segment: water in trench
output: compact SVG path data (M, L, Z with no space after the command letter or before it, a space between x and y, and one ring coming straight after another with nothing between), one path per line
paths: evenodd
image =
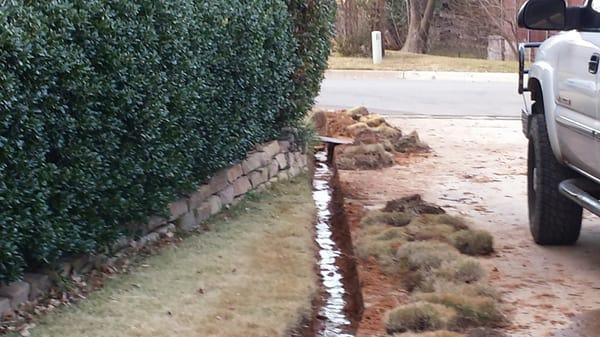
M353 337L357 327L362 309L362 300L352 245L350 232L343 211L343 198L337 186L337 175L334 167L327 162L327 152L318 152L315 156L315 171L313 181L313 195L317 210L316 239L319 248L318 267L321 278L321 297L318 303L317 319L315 333L317 337Z

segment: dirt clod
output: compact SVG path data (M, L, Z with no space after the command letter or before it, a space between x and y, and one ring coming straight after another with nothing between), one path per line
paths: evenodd
M417 132L413 131L407 136L403 137L398 140L393 144L396 151L404 153L409 152L417 152L428 151L431 149L428 145L421 141L419 136Z
M401 212L417 214L445 214L445 211L440 207L434 204L423 201L421 195L413 195L410 196L390 201L388 201L383 211L386 212Z
M379 115L373 114L374 115L369 115L361 117L359 121L366 124L370 127L379 127L380 125L384 125L384 124L389 126L386 121L385 118Z

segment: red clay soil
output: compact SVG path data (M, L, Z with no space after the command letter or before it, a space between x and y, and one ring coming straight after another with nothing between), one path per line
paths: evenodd
M358 326L356 337L363 337L386 336L384 320L386 312L403 303L408 303L408 293L402 289L399 280L385 274L374 259L365 260L359 258L357 261L357 266L363 298L364 307L362 318ZM346 199L344 208L351 233L353 238L353 242L355 242L360 222L366 212L364 203L356 200L367 196L369 192L368 186L358 186L354 184L341 183L341 187Z

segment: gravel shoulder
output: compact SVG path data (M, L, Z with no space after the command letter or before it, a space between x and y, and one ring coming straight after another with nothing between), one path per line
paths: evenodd
M429 201L434 202L471 220L473 227L487 230L495 236L497 252L494 257L483 260L494 286L501 290L512 322L506 333L512 337L531 336L590 337L600 335L597 323L600 319L600 247L600 220L587 214L580 242L575 247L539 247L531 240L528 228L526 194L526 140L521 133L520 123L516 121L486 120L391 119L387 120L407 132L417 129L423 140L432 147L433 152L427 156L413 156L400 165L377 171L343 171L340 178L344 182L348 203L355 201L368 207L381 207L387 200L418 193Z

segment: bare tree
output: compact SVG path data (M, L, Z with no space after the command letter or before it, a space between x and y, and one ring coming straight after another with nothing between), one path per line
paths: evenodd
M405 41L408 27L408 4L407 0L385 0L385 11L386 19L385 38L389 39L389 41L386 40L386 47L395 50L401 49Z
M426 53L427 51L429 32L437 0L407 0L408 5L409 19L407 38L402 50L407 52L418 53Z
M519 40L518 29L516 22L516 17L518 9L525 0L453 0L448 3L450 8L458 13L461 13L465 20L469 20L472 25L477 26L486 25L489 30L490 26L494 32L508 42L509 47L514 56L518 56L518 44Z

